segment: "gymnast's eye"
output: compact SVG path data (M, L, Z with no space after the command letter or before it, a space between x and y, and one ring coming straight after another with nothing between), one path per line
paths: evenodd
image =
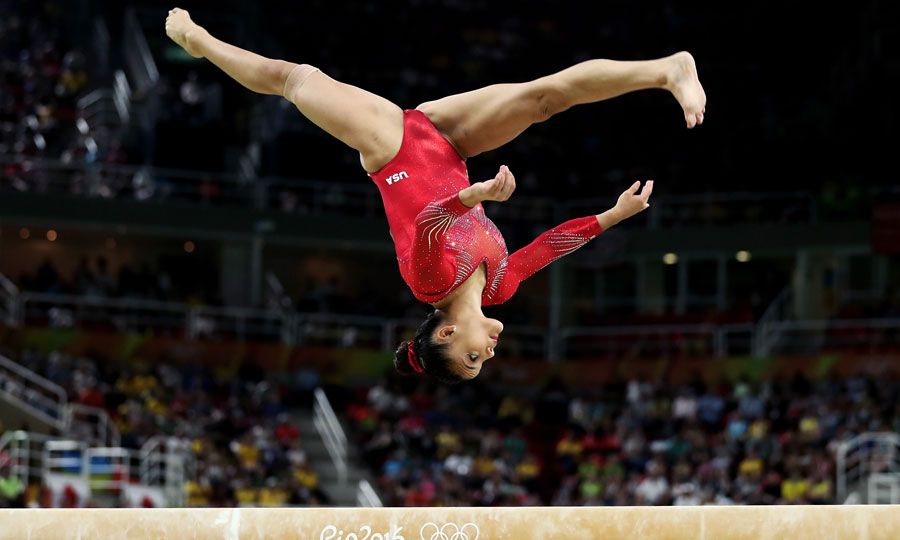
M478 355L474 353L468 353L468 356L470 360L475 361L478 359Z

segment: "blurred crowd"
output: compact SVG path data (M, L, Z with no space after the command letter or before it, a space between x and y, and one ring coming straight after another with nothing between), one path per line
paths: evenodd
M86 133L86 126L78 126L76 99L89 87L85 54L79 48L68 46L60 34L60 19L65 16L63 6L50 2L34 2L23 0L2 0L0 10L5 14L0 23L0 132L0 156L6 157L11 155L48 157L65 161L91 162L96 159L97 145ZM4 178L19 189L13 165L5 164Z
M712 96L727 92L728 100L717 100L707 123L694 135L685 137L675 101L656 93L645 93L605 105L581 108L534 128L488 158L470 163L472 179L492 177L498 162L509 163L518 176L519 194L567 200L592 199L611 202L633 179L659 178L662 196L713 191L744 195L672 203L656 217L663 226L711 226L742 222L790 223L821 219L867 218L871 202L897 190L877 176L865 181L878 168L878 153L860 170L860 160L840 157L870 151L881 143L891 114L867 115L863 125L851 104L865 97L881 108L894 106L882 98L882 68L891 53L878 49L867 55L821 53L807 58L801 70L777 49L748 47L747 23L722 34L734 12L692 10L669 2L651 10L613 3L601 19L583 16L581 5L556 6L550 11L541 2L523 1L515 11L501 10L489 2L421 1L395 13L367 0L347 2L339 13L327 2L316 0L298 10L284 1L238 7L239 18L211 8L194 10L194 17L226 40L273 57L313 63L335 77L387 97L406 108L444 96L501 82L529 80L591 58L643 59L664 56L683 48L694 50ZM220 204L260 204L289 212L363 212L371 205L340 185L365 186L357 155L318 130L282 99L255 97L205 62L190 62L169 50L150 2L129 2L145 15L140 19L161 75L148 115L151 125L138 134L124 130L98 144L94 127L77 117L75 99L91 88L84 42L75 47L62 29L67 6L56 1L3 0L2 7L12 15L1 22L2 76L0 156L43 156L77 164L140 162L170 168L207 171L205 178L178 178L147 170L68 172L68 190L93 196L185 201ZM235 170L249 147L262 176L324 180L330 187L311 197L311 190L278 182L262 196L219 176ZM0 182L21 190L46 189L47 173L29 163L4 164ZM383 39L380 23L354 29L354 39L347 39L343 17L387 18L404 29L404 41L429 44L398 51L396 40ZM798 77L806 86L820 76L817 93L798 96L785 91L791 84L767 85L766 78ZM844 23L838 16L825 13L807 30L814 34ZM108 26L117 26L125 6L97 9ZM745 21L766 20L768 12L747 4L738 11ZM872 16L860 24L867 36L880 36L883 30ZM854 33L845 40L829 40L829 51L852 50ZM778 36L793 37L794 26L770 26L773 44ZM856 83L843 86L827 74L839 69ZM796 106L797 99L806 99L810 106ZM879 9L867 3L860 12ZM782 193L760 198L763 191ZM774 175L771 163L782 162ZM494 214L504 222L502 208Z
M290 413L289 405L296 406L296 395L284 400L282 387L267 380L256 369L231 373L223 366L209 367L198 365L112 365L91 359L54 352L46 356L27 351L18 359L22 365L39 373L66 390L70 402L103 409L109 414L120 434L123 448L138 449L154 436L170 436L185 440L190 446L186 491L188 506L271 506L324 504L329 500L319 487L318 475L309 465L303 443L303 437ZM37 503L32 492L25 504Z
M882 378L859 376L812 381L798 373L794 378L757 384L742 378L738 383L705 384L698 376L689 384L673 385L636 380L613 383L588 393L571 390L554 381L533 396L521 390L469 385L458 391L388 380L354 395L346 410L364 458L372 468L388 504L412 506L583 505L816 504L835 504L835 451L840 442L867 431L900 431L900 390L896 374Z
M128 264L123 264L116 273L111 272L109 260L102 256L91 259L84 257L80 260L74 274L68 277L61 274L52 260L47 257L34 272L20 275L17 281L21 289L30 292L83 295L93 297L112 297L153 300L164 300L177 298L167 271L154 269L148 262L140 263L137 269Z

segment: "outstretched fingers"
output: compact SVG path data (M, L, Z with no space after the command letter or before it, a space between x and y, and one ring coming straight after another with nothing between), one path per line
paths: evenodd
M652 194L654 182L653 180L648 180L644 185L639 196L643 202L645 206L644 207L645 209L649 205L648 201L651 194Z
M485 191L484 200L503 202L509 199L516 188L514 176L507 166L503 165L493 179L484 182Z

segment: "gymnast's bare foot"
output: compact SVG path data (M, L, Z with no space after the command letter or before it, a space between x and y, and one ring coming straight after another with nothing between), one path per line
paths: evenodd
M196 58L200 58L203 56L197 49L194 41L199 34L206 31L192 21L188 12L179 8L175 8L169 11L165 26L167 35L187 52L187 53Z
M698 77L695 61L691 54L683 51L668 58L672 64L666 80L665 88L671 92L683 108L687 127L690 128L703 123L706 103L706 96Z

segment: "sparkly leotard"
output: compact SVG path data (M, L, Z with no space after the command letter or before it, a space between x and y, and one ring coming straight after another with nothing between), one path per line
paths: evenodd
M370 176L380 190L395 247L401 274L417 299L427 303L436 303L450 294L482 264L486 262L486 286L482 295L482 305L501 304L513 295L520 282L555 260L576 250L603 231L594 215L570 220L542 234L527 246L509 255L502 235L494 223L486 217L481 203L470 209L460 201L458 193L470 185L464 161L424 114L417 110L406 110L404 114L404 136L399 152L389 163Z

